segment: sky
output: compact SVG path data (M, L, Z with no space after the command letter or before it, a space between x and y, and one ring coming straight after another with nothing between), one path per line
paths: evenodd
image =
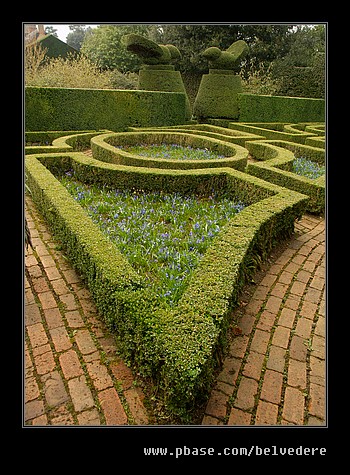
M44 24L44 27L52 26L53 28L57 30L57 32L58 38L62 41L66 42L67 35L72 31L69 28L69 24ZM84 24L87 29L87 27L91 27L93 28L99 26L95 24Z

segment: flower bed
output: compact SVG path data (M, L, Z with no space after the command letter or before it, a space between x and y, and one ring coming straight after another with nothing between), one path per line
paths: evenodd
M292 172L298 175L307 177L313 179L319 178L320 176L325 175L325 167L320 165L317 163L304 157L298 157L293 160L292 165Z
M275 243L291 235L294 229L294 221L304 213L307 200L305 195L277 186L232 168L215 168L180 170L134 167L103 162L79 152L35 154L26 156L26 172L33 199L79 273L84 277L94 299L99 312L116 335L125 358L137 367L139 373L152 379L158 388L158 395L171 413L186 423L193 408L207 397L213 378L213 373L225 345L225 337L230 318L230 311L236 304L242 286L259 261L266 257ZM145 280L132 266L128 260L103 233L51 172L65 173L73 169L79 181L89 184L103 184L120 190L128 189L150 191L179 192L183 195L199 194L208 198L215 192L225 192L231 200L244 202L247 206L232 218L220 229L189 278L187 285L176 305L172 307L145 284Z
M241 202L236 203L224 196L220 197L214 193L207 197L192 195L183 196L179 193L164 193L159 191L148 193L142 191L116 190L110 187L83 184L74 178L74 170L70 170L59 177L61 182L86 211L91 218L108 238L115 242L118 248L128 259L137 272L146 276L147 285L153 288L159 298L169 304L174 305L183 293L187 281L211 242L226 222L245 207Z

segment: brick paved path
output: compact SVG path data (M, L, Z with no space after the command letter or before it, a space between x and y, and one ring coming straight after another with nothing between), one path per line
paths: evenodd
M227 357L207 405L202 425L261 425L265 424L322 425L325 419L325 322L324 301L325 263L324 220L306 215L296 226L296 232L287 249L273 263L256 289L252 299L242 308L238 324L242 332L232 340ZM144 425L152 422L143 403L144 396L140 388L135 385L131 371L117 356L113 338L100 320L96 318L96 310L89 293L76 273L65 259L30 199L26 199L26 214L31 232L34 250L29 249L26 256L25 297L25 425Z
M270 267L254 292L253 296L240 312L238 323L241 334L235 337L230 344L229 352L207 405L202 423L203 425L325 425L325 379L326 375L325 354L325 219L306 215L296 225L296 231L288 246Z
M26 201L26 213L35 252L29 248L26 256L25 299L25 425L118 425L133 424L142 425L148 423L148 416L143 403L143 395L139 388L135 387L131 370L117 357L114 341L102 322L96 318L96 310L89 293L78 276L59 251L55 249L56 244L34 207L29 197Z

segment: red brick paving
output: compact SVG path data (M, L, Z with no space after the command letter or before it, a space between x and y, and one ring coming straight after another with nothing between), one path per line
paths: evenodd
M97 312L89 292L83 284L80 278L56 248L56 244L29 197L26 204L26 216L30 227L34 251L29 247L25 260L26 267L25 288L25 425L64 425L145 425L149 424L149 417L143 402L144 396L139 388L133 386L134 381L131 371L116 355L116 349L113 338L97 316Z
M237 323L241 331L232 341L203 416L202 425L222 425L235 426L258 425L325 425L325 379L326 375L325 346L325 220L306 214L296 225L296 231L285 250L272 263L249 301L242 304L241 312ZM26 212L35 251L29 248L26 254L25 301L25 425L92 425L148 425L151 419L144 405L144 395L135 382L131 371L117 355L113 338L99 319L89 292L77 274L63 256L30 199L27 198Z
M326 378L325 343L325 222L323 218L306 215L296 225L295 234L279 257L272 263L261 281L257 286L252 298L246 306L242 307L237 323L242 332L232 340L220 374L207 404L202 425L213 425L245 426L250 425L326 425L326 395L325 382ZM219 384L224 376L225 387Z

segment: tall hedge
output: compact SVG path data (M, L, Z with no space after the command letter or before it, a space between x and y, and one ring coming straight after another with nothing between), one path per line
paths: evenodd
M325 122L325 99L320 99L280 96L256 95L244 93L238 93L239 122L290 122L294 123L301 122Z
M186 106L184 93L131 90L113 90L54 88L26 87L25 92L25 131L106 129L114 131L126 130L128 126L156 126L181 124L185 122L185 112Z

